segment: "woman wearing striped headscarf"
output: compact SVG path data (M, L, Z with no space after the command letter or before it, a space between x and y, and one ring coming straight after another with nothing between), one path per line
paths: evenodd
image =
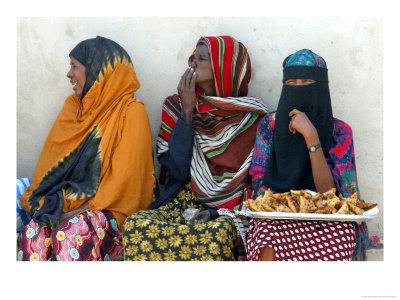
M152 139L148 117L143 103L134 97L134 92L140 87L129 54L119 45L109 39L98 37L80 42L70 53L71 68L67 75L73 87L74 93L67 98L46 140L32 179L32 183L21 197L21 205L33 219L24 227L18 260L109 260L122 259L122 239L121 226L127 216L142 209L146 209L151 205L154 185L152 150Z
M126 260L234 260L234 251L238 228L243 228L242 219L233 217L241 204L252 156L256 130L258 122L267 111L262 101L247 96L251 72L250 58L244 45L228 35L216 37L203 37L198 41L196 49L189 59L189 67L184 73L178 86L178 94L166 98L163 104L161 129L157 140L157 155L162 166L162 174L166 170L168 182L164 193L152 206L153 210L140 212L128 217L124 225L124 256ZM182 215L186 208L196 208L202 211L209 211L213 220L202 224L186 225ZM224 213L233 216L221 216Z

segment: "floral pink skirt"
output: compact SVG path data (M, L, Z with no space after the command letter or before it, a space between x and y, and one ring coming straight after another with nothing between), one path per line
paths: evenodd
M48 226L41 226L32 219L29 224L25 226L22 232L22 238L18 253L18 260L31 261L44 261L51 260L74 261L90 261L113 260L123 259L122 234L112 213L108 211L95 211L82 213L62 223L53 230Z
M251 219L249 223L249 230L247 236L247 261L258 261L260 257L260 248L266 247L270 247L274 249L276 261L338 261L351 260L356 245L354 224L350 222L303 221L285 220Z

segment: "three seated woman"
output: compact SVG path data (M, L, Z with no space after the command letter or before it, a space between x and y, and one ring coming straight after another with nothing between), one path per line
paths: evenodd
M177 88L178 93L164 99L160 132L157 138L156 153L162 168L160 179L166 186L162 196L153 201L155 183L149 122L143 103L132 96L139 86L129 55L116 42L100 37L84 41L70 52L71 70L68 74L75 93L68 97L46 141L30 186L21 197L22 206L32 219L24 229L18 258L22 260L116 260L123 255L125 260L240 260L247 256L247 260L340 260L365 259L366 241L371 245L365 223L273 220L244 218L241 213L243 198L250 197L246 190L253 186L253 197L267 189L278 192L285 192L291 189L307 189L324 192L334 187L345 196L358 190L351 128L345 123L333 117L328 84L327 67L324 59L309 50L303 49L287 57L283 63L283 85L277 111L269 113L262 100L247 96L251 73L251 61L245 46L230 36L200 37ZM194 208L210 216L207 222L188 224L182 215L187 208Z

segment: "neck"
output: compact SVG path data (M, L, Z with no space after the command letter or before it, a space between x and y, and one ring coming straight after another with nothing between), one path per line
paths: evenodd
M214 82L206 85L201 85L200 87L204 92L207 96L216 96L216 91L215 87Z

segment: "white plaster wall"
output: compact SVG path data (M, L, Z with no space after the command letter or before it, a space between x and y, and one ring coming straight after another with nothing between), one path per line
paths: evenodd
M182 74L187 66L187 58L192 52L199 37L205 35L230 35L243 42L249 51L252 63L252 78L248 95L261 98L272 111L276 109L281 90L282 62L286 56L302 48L308 48L325 58L328 64L331 94L334 116L351 124L353 131L359 184L362 197L369 202L377 202L382 213L378 219L368 222L370 234L383 237L383 19L372 17L211 17L141 17L109 18L95 17L80 18L20 17L17 21L17 177L31 177L44 141L65 99L73 91L66 76L69 66L68 52L80 41L100 35L114 40L124 47L131 56L141 87L135 95L145 102L151 124L154 142L160 126L161 104L165 97L176 92L176 87Z

